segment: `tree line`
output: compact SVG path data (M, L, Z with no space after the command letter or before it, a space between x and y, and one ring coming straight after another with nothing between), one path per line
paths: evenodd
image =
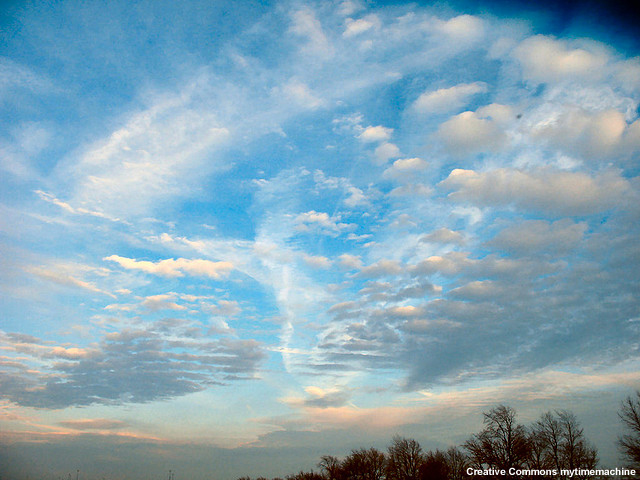
M588 472L595 470L598 464L597 450L585 436L583 430L574 414L566 410L557 410L544 413L539 419L529 426L522 425L517 422L515 409L504 405L499 405L483 413L484 428L459 446L453 446L446 450L424 451L416 440L395 436L385 452L373 447L356 449L342 459L331 455L322 456L318 465L319 471L304 471L287 476L285 480L460 480L474 478L499 479L503 480L558 479L584 480L597 477ZM618 447L625 461L624 467L640 472L640 390L635 397L629 397L623 402L619 413L626 432L618 439ZM237 480L251 480L248 476ZM262 476L255 480L268 480ZM596 478L606 478L603 474Z

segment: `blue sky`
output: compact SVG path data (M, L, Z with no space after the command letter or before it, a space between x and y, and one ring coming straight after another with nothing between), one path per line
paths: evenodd
M184 477L233 479L242 475L281 475L314 467L321 454L343 455L360 446L384 448L395 433L415 437L428 449L461 443L481 427L481 412L500 402L514 406L525 424L551 408L572 408L597 446L604 465L620 465L614 443L621 430L616 414L620 400L640 386L638 355L639 227L640 63L634 38L619 12L575 7L519 10L499 2L484 5L285 1L281 2L55 2L12 2L3 8L0 56L0 253L0 393L0 456L15 478L80 470L89 478L155 478L172 468ZM599 30L595 18L612 19Z

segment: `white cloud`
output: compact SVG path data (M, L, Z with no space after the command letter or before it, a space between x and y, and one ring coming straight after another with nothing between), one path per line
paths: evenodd
M158 295L148 296L142 301L141 305L147 308L152 311L167 310L187 310L187 307L178 304L173 301L175 299L175 295L171 294L162 294Z
M292 79L279 89L274 89L274 93L281 94L286 98L295 102L304 108L315 109L323 105L322 99L318 98L305 83L295 79Z
M587 79L600 77L603 72L603 67L608 63L608 55L601 49L595 50L592 43L592 51L584 48L573 48L568 42L541 35L537 35L526 39L512 52L522 65L525 79L541 82L553 82L568 79Z
M450 41L462 43L470 43L478 40L484 36L484 23L480 18L465 14L455 17L443 22L438 26L438 30L450 38Z
M640 119L628 126L623 114L617 110L609 109L597 112L589 112L579 108L567 108L556 117L534 126L531 134L536 138L547 140L550 144L563 149L577 152L585 158L601 160L605 160L608 155L619 153L626 154L632 153L640 148Z
M358 138L364 142L382 142L390 139L393 132L393 128L388 128L380 125L378 126L369 126L364 129L360 134Z
M437 135L443 142L449 151L455 154L463 155L478 151L494 151L499 149L507 142L507 137L503 130L493 119L487 118L483 118L476 112L467 111L457 115L440 125Z
M331 267L332 263L327 257L321 256L313 256L304 254L303 259L306 264L314 268L327 269Z
M391 143L383 143L376 148L374 152L375 158L375 163L380 165L386 163L390 159L399 157L401 154L399 148L395 144Z
M199 107L189 95L188 89L180 96L159 99L156 104L131 116L124 126L116 130L104 140L97 142L87 149L76 164L68 165L66 175L76 178L77 185L71 204L93 211L103 212L111 216L119 216L129 213L140 214L163 199L177 195L184 195L187 186L202 179L202 173L226 167L215 162L204 163L204 153L225 143L231 134L228 129L220 125L213 113Z
M338 257L340 261L340 265L347 268L352 269L361 269L363 265L362 261L360 256L348 254L343 254Z
M344 33L343 31L343 36L347 38L358 35L367 31L375 27L376 28L380 26L380 22L379 18L375 15L371 14L366 16L366 17L355 20L351 18L347 18L345 22L346 27Z
M304 48L307 53L316 56L325 57L330 56L333 52L333 48L324 32L321 24L314 12L310 9L303 9L297 11L292 14L292 18L293 24L290 30L295 34L306 37L308 41Z
M403 270L401 265L397 260L382 259L373 264L362 268L357 275L358 277L367 278L373 278L400 274Z
M482 205L494 205L505 206L513 204L522 208L569 214L586 214L599 212L620 205L631 190L629 182L614 172L608 171L592 177L582 172L570 172L544 168L528 171L504 168L483 172L477 172L472 170L454 169L447 178L439 184L443 187L453 191L448 197L456 201L467 201Z
M116 298L114 295L97 287L97 286L90 282L77 278L65 269L50 269L42 267L28 266L24 270L41 278L63 286L74 287Z
M474 82L467 84L461 84L448 88L444 88L433 91L427 91L420 95L413 105L416 110L422 113L444 113L459 109L468 103L469 97L479 93L483 93L487 91L487 85L483 82Z
M215 279L219 279L227 276L234 267L232 263L223 261L216 262L200 259L188 259L182 258L161 260L157 262L145 261L140 261L116 255L112 255L104 258L104 260L116 262L123 268L133 270L139 270L150 274L168 277L181 277L187 274L197 276L202 276Z
M416 174L428 168L429 164L425 160L415 157L413 158L399 159L395 161L392 166L388 168L383 172L383 176L391 178L405 179L414 178Z
M296 218L297 228L300 231L318 230L323 233L332 233L336 234L349 229L355 228L355 224L349 224L340 222L340 216L332 217L327 214L328 213L313 210L299 214Z

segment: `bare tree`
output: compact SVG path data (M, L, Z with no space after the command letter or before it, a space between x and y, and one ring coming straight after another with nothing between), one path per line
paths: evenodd
M467 478L466 470L468 465L469 460L466 454L464 454L458 447L450 447L445 454L449 469L449 480L462 480Z
M622 404L619 415L625 427L627 432L620 437L618 441L619 448L629 463L629 467L640 471L640 391L637 391L635 397L629 396Z
M367 449L353 450L349 456L342 462L339 478L345 480L384 480L386 471L387 462L384 453L374 448Z
M420 445L416 440L395 436L388 450L387 477L388 480L417 480L419 476L419 469L424 460L424 456Z
M337 457L329 455L321 456L321 460L318 464L318 467L320 467L324 474L327 480L338 480L342 466L340 461Z
M528 457L528 438L526 430L523 426L516 423L516 412L511 407L500 405L483 414L485 427L480 433L472 436L463 446L469 453L472 464L477 468L492 468L498 470L504 470L508 472L511 467L520 468L525 465Z
M528 464L531 468L563 470L584 469L594 469L597 463L597 451L587 440L574 414L568 411L550 411L542 415L538 421L534 423L529 436L529 460Z

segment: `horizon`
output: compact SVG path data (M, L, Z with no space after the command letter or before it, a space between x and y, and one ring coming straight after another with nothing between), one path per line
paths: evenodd
M604 2L411 2L341 1L193 2L7 2L0 11L0 88L2 104L0 139L0 316L0 475L17 480L75 474L88 479L156 478L175 471L175 478L233 480L245 476L279 477L316 468L321 455L347 456L352 449L375 447L384 451L395 434L417 440L427 451L461 444L482 428L482 413L501 403L515 408L520 423L529 425L549 410L572 410L598 451L602 468L624 467L615 442L624 431L618 415L622 400L640 390L639 334L640 248L640 61L635 12Z

